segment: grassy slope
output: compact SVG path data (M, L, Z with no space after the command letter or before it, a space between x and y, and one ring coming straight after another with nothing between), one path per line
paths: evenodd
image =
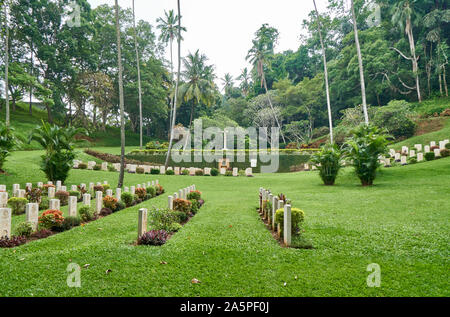
M344 171L335 187L323 187L316 172L305 173L258 175L253 178L227 178L172 176L159 176L160 182L169 191L164 195L144 203L141 207L166 206L167 194L193 183L205 194L206 206L163 247L135 247L131 245L137 234L137 207L128 209L82 227L17 248L0 250L0 296L283 296L450 296L448 285L449 231L450 158L427 163L382 170L374 188L362 188L349 168ZM273 239L260 220L255 209L257 205L257 191L260 186L269 187L275 192L283 192L306 212L306 236L314 242L315 250L298 250L281 248ZM38 181L44 178L36 170L37 152L16 152L6 165L7 170L15 169L14 182ZM112 184L116 184L118 173L73 171L67 184L107 180ZM67 288L66 266L71 262L91 265L81 273L82 285L80 289ZM379 263L382 271L382 288L368 288L366 266L371 263ZM126 175L126 184L130 185L154 179L154 176ZM190 284L192 277L201 280L202 284ZM0 183L12 183L11 177L0 179ZM106 274L108 268L113 272Z

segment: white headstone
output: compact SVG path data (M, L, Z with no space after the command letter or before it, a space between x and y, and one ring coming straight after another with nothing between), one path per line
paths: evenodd
M18 192L20 189L20 184L13 184L12 190L13 194L14 197L18 197Z
M441 150L439 149L434 149L435 158L436 157L440 157L441 155Z
M148 210L145 208L141 208L143 209L139 209L138 218L138 238L140 238L143 234L147 232L147 228Z
M249 169L248 167L245 171L245 175L248 177L253 176L252 170L251 166Z
M61 191L67 191L67 187L65 186L61 186Z
M83 197L83 203L85 206L89 206L90 208L91 204L91 195L89 194L84 194Z
M430 143L430 147L432 147L436 146L436 142L435 141L431 141Z
M305 171L309 171L310 170L309 165L310 164L305 163L304 165L304 169Z
M385 158L384 162L385 160L385 167L391 167L391 162L390 158Z
M408 154L409 150L407 146L402 146L402 152L401 150L402 154Z
M184 192L181 188L179 191L179 198L181 199L185 199L184 194Z
M37 185L38 188L43 188L43 182L38 182Z
M53 185L53 182L52 181L48 181L47 184L49 185Z
M89 191L92 192L93 192L95 184L92 182L90 182L89 185Z
M174 193L173 196L174 201L176 199L178 199L178 193Z
M96 193L96 198L95 209L97 213L101 213L100 212L103 206L103 192L99 191L98 191Z
M121 200L121 196L122 192L121 188L116 188L116 199L120 201Z
M190 167L189 170L189 175L191 176L195 176L195 174L196 168L192 167Z
M19 188L17 197L21 198L25 198L26 194L26 191L24 189L20 189Z
M130 192L133 196L135 193L135 189L136 187L135 186L131 186L130 188Z
M394 149L390 149L390 151L389 152L391 157L395 157L396 152L395 151Z
M421 152L423 147L422 148L422 144L415 144L414 146L418 152Z
M257 159L252 159L250 160L251 166L252 168L256 168L257 166Z
M26 206L26 222L30 223L34 232L37 230L39 213L39 204L37 203L28 203Z
M422 162L424 159L424 154L422 153L418 153L417 156L417 160L418 162Z
M221 175L225 175L226 173L226 168L222 168L224 167L220 168L220 173Z
M51 199L49 202L49 209L52 210L60 210L60 200L58 199Z
M439 145L440 150L446 149L445 148L446 142L445 141L441 141L440 140Z
M71 191L77 191L78 189L77 185L72 185L71 187Z
M168 206L169 210L173 210L173 196L168 196Z
M395 161L399 162L400 160L401 162L401 154L400 153L396 153L395 156Z
M69 197L68 206L68 213L70 217L77 217L77 197L75 196L71 196Z
M31 190L32 188L32 183L26 183L26 186L25 186L27 190Z
M62 185L62 182L61 181L57 181L56 184L57 191L59 191Z
M163 174L161 175L165 174L166 170L165 171L165 166L160 166L160 174Z
M174 174L176 175L180 175L180 168L178 167L174 167Z
M284 208L284 218L283 216L284 224L284 243L286 246L290 246L291 242L291 206L289 205L285 205Z
M103 162L101 165L101 170L103 171L107 171L108 169L108 163L107 162Z
M410 150L410 157L415 157L416 155L416 151L414 150Z
M112 189L108 189L106 192L106 196L111 196L112 198L113 194L113 190Z
M8 199L8 192L4 191L6 192L0 192L0 208L5 208L7 207Z
M12 212L10 208L0 208L0 238L5 237L10 238L11 236L11 218Z
M405 156L401 156L401 164L403 165L407 165L407 157Z
M424 152L426 153L430 152L430 146L426 145L424 147Z
M234 177L238 176L238 168L233 168L233 175Z
M53 199L55 196L55 187L48 187L48 199Z

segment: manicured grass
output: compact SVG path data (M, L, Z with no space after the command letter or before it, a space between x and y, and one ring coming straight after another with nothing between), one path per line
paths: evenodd
M166 194L81 227L13 249L0 249L0 296L449 296L448 280L450 187L450 159L442 159L433 162L382 170L373 188L362 188L350 169L345 169L334 187L323 187L316 172L257 175L253 178L126 175L127 186L158 178L166 190ZM206 200L206 206L163 247L132 246L137 234L137 210L143 207L166 207L167 195L194 182ZM258 190L260 186L272 189L274 193L283 192L300 208L306 212L305 236L313 242L315 249L309 250L282 248L272 237L259 218L256 210ZM1 176L0 183L19 183L43 181L43 175L36 170L39 152L16 152L6 165L6 170L12 171L10 176ZM71 172L67 185L107 180L114 187L117 181L118 173L75 170ZM90 264L89 268L83 268L81 275L82 287L77 289L66 286L68 263ZM371 262L381 265L382 283L380 288L366 287L367 267ZM190 284L193 278L199 279L201 284Z

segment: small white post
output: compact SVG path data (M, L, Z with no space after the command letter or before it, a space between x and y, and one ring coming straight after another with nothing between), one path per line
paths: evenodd
M291 242L291 205L288 205L288 204L284 206L284 230L284 243L286 246L290 246Z
M138 238L140 238L147 230L147 220L148 210L145 208L141 208L143 209L139 209L138 218Z
M173 210L173 196L168 196L168 206L169 210Z
M70 196L69 199L68 209L68 213L70 217L77 217L77 197L75 196Z
M95 204L96 209L95 209L97 213L100 213L101 210L103 205L103 192L99 191L97 191L96 194L96 206Z
M39 204L37 203L28 203L26 206L26 222L30 223L32 227L33 231L36 231L38 224L38 220Z

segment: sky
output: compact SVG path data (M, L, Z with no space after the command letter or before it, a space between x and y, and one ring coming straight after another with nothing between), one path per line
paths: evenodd
M198 49L209 58L209 63L215 65L216 75L222 79L225 73L230 73L236 78L244 67L250 67L245 59L247 53L251 46L255 31L264 23L277 28L280 34L279 44L276 49L276 53L287 50L297 50L300 44L300 35L306 33L302 28L302 21L308 17L308 13L314 9L313 0L227 0L223 1L215 0L181 0L182 25L187 28L182 45L182 56L186 56L188 52L194 52ZM164 15L164 10L177 9L177 0L135 0L136 14L137 19L147 21L156 27L156 19ZM113 5L115 0L88 0L93 8L101 4ZM321 12L326 10L327 0L316 0L318 8ZM131 7L132 0L119 0L119 6L124 7ZM217 84L221 87L224 87L218 79ZM169 52L167 48L167 56L169 59Z

